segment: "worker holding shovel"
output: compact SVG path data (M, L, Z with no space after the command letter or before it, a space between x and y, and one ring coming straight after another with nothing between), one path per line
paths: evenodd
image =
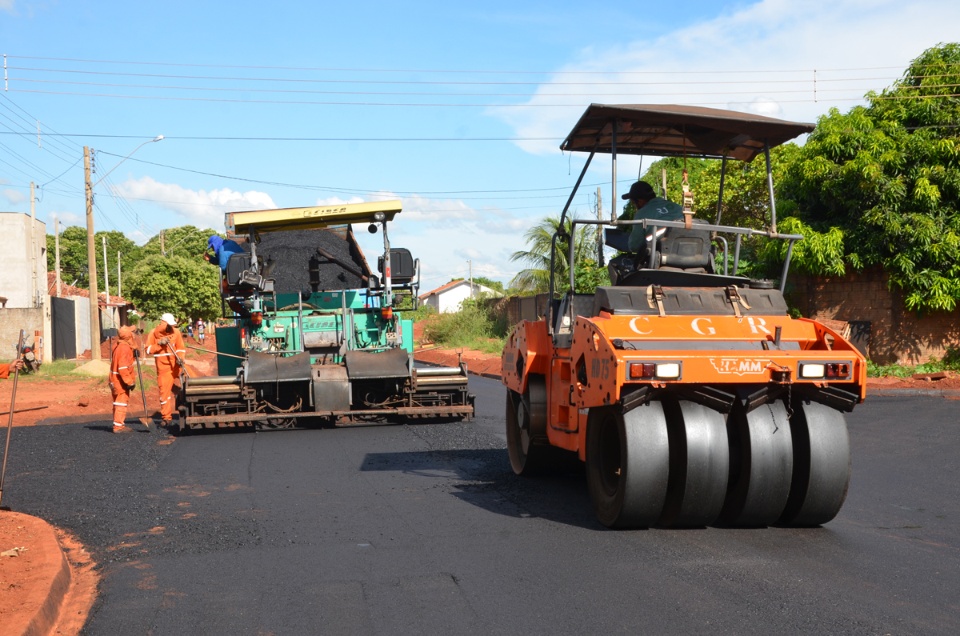
M185 355L186 350L181 333L176 327L176 319L169 313L164 313L156 327L148 334L146 350L146 355L153 355L156 365L160 402L161 417L164 424L172 422L174 407L173 387L182 370L182 360Z
M134 339L136 328L128 326L122 326L118 332L118 340L113 349L111 361L110 377L109 381L113 398L113 433L125 433L133 431L125 423L130 393L135 386L136 381L134 351L136 345Z
M0 379L5 379L9 377L10 372L16 371L24 367L24 362L19 358L10 363L0 363Z

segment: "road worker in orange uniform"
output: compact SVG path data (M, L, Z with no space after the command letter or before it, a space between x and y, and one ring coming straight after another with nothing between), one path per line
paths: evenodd
M125 326L119 329L118 340L113 349L111 360L110 374L109 381L113 398L113 433L124 433L133 431L125 423L130 392L135 386L136 373L135 368L134 350L137 345L134 338L137 328Z
M153 355L157 371L161 416L164 423L171 423L175 404L172 392L175 380L179 378L181 371L180 361L185 358L185 347L181 333L176 327L176 320L170 313L166 313L161 316L161 320L153 330L148 334L146 350L146 355Z
M18 359L10 363L0 363L0 379L7 379L10 373L22 368L24 365L22 360Z

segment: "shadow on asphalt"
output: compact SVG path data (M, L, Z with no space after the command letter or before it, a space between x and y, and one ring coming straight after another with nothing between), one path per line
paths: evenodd
M450 481L451 495L462 501L496 514L516 518L538 518L590 530L606 530L596 521L588 494L583 469L579 464L565 466L553 473L534 477L516 476L511 469L504 449L485 449L481 450L447 450L366 454L360 471L399 472L409 475Z

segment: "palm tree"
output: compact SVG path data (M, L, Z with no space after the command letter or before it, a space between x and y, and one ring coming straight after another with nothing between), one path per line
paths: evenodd
M524 262L528 267L517 273L510 283L511 288L530 293L547 293L549 289L551 258L551 246L554 235L560 230L560 217L546 217L526 232L525 238L529 246L529 250L513 252L510 260ZM563 230L557 241L553 264L556 290L565 291L569 286L569 240L572 224L571 219L567 218L564 223ZM576 266L589 262L596 250L591 233L580 230L575 238L575 262Z

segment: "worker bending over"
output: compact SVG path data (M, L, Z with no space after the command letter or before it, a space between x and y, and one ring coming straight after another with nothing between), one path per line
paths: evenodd
M176 319L169 313L165 313L155 328L148 334L146 351L146 355L153 355L157 371L161 416L164 423L171 422L174 409L173 388L175 380L179 378L182 369L180 363L185 355L185 347L181 333L176 327Z

